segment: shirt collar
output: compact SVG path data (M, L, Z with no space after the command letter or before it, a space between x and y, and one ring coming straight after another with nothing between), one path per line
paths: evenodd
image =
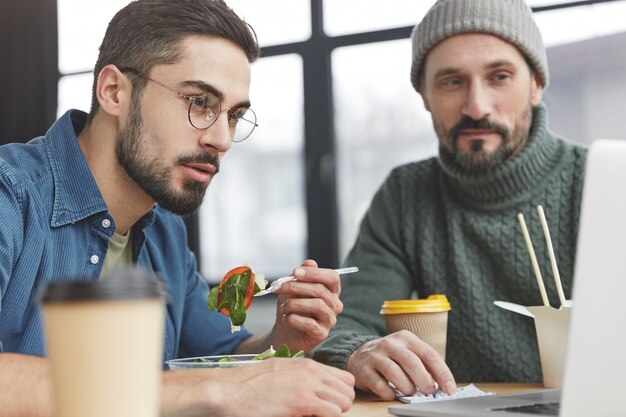
M108 209L95 180L93 174L79 145L77 135L86 126L88 114L78 110L69 110L53 124L46 134L44 140L46 142L48 155L54 180L54 202L51 220L51 227L59 227L79 221L98 213L108 212ZM156 216L154 206L150 211L140 218L133 227L139 230L143 229L154 223Z
M58 227L79 221L99 212L107 211L106 205L78 142L77 133L83 129L87 121L87 114L77 110L70 110L54 123L46 133L44 138L53 176L54 186L54 202L51 220L51 227Z

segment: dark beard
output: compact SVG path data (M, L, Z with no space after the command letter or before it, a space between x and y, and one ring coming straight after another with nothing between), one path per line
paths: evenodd
M492 153L487 153L483 151L484 141L480 139L477 139L472 141L470 147L470 153L459 152L457 147L452 153L455 161L463 168L468 171L475 172L488 170L493 168L509 158L512 154L513 150L510 150L502 146L498 148Z
M184 191L179 193L171 185L171 171L161 157L156 156L151 158L148 153L147 145L142 134L142 121L139 98L133 97L130 111L129 120L119 136L116 146L116 155L119 163L134 182L147 194L162 207L178 215L188 215L194 213L199 207L203 200L208 184L190 180L183 183ZM179 158L176 164L191 163L210 163L219 169L219 160L216 155L205 153L199 153L192 155L186 155Z
M529 117L531 109L529 108L526 118L529 120L527 128L521 132L517 131L512 131L505 126L487 119L475 120L467 116L463 116L459 122L448 131L448 137L452 144L452 150L442 146L440 150L450 156L464 169L470 172L478 172L492 169L508 159L520 149L528 140L528 134L530 125L530 121ZM467 153L459 151L458 144L459 132L465 129L491 130L499 134L502 139L502 143L494 152L488 153L484 151L484 140L480 139L476 139L470 142L470 151Z

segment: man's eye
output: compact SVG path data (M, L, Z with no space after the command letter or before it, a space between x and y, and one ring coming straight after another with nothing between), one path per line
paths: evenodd
M494 80L497 81L505 81L510 78L508 74L504 73L500 73L502 74L497 74L494 76Z
M192 100L193 105L200 108L206 108L207 106L208 98L205 96L194 96Z
M230 113L230 119L232 123L237 123L240 119L244 118L245 115L248 110L247 108L240 108Z
M441 82L442 86L447 87L445 88L457 87L461 85L461 80L459 79L453 78L455 79L450 79L444 80Z

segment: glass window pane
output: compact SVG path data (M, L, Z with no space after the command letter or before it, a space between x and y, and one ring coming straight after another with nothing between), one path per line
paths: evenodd
M91 94L93 78L93 74L90 73L84 74L60 77L58 87L58 98L57 117L59 117L70 109L78 109L89 113L91 102Z
M623 116L626 112L626 73L626 32L618 34L548 48L548 55L550 62L550 84L543 97L550 110L551 129L573 141L590 144L594 139L602 138L626 139L626 132L623 126Z
M410 83L411 46L409 39L337 49L333 54L333 79L336 116L335 123L337 146L338 199L340 214L340 255L342 260L352 245L360 222L375 192L393 167L407 162L414 161L436 154L437 143L429 113L425 110L420 97Z
M260 45L265 46L295 42L308 39L311 33L310 0L226 0L229 5L253 27L258 37Z
M406 26L416 25L436 0L424 0L417 2L409 2L402 0L392 0L382 3L364 3L358 0L333 0L324 2L324 15L325 31L332 36ZM545 42L549 46L618 32L626 31L626 19L622 19L626 12L626 1L612 2L586 6L580 6L541 12L534 14L541 29ZM526 0L531 7L536 7L562 4L565 0ZM350 15L350 19L345 18Z
M552 46L626 31L626 0L609 3L603 3L587 6L581 6L535 13L535 17L542 34L546 46Z
M323 3L324 11L324 29L326 33L332 36L378 30L406 26L413 26L420 20L435 1L431 0L408 1L404 0L389 0L377 2L365 2L361 0L330 0Z
M92 70L97 58L99 47L109 22L117 11L129 3L129 0L86 1L82 0L57 0L58 6L59 65L59 70L61 74L88 70Z
M218 282L229 269L238 265L247 264L257 271L274 278L289 272L305 258L306 242L306 211L304 190L303 135L303 102L302 61L299 55L288 55L279 57L263 58L252 66L251 102L253 108L257 114L259 126L248 140L234 145L224 158L220 168L220 173L212 182L200 211L201 258L203 274L210 282Z
M58 0L59 36L59 69L62 74L92 69L97 59L98 50L108 23L118 10L128 4L129 0L86 1L82 0ZM309 0L266 0L262 2L250 0L227 0L228 4L253 27L257 34L260 44L264 46L306 40L311 33Z

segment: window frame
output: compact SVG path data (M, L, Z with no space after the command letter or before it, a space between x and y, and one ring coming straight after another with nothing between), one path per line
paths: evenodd
M295 53L301 55L303 63L304 105L304 148L306 191L305 207L307 212L307 256L317 261L319 265L326 267L338 267L341 261L339 253L337 181L335 166L335 142L331 55L335 48L404 39L409 38L414 26L409 26L335 36L328 36L324 31L323 0L310 0L311 37L303 41L262 47L262 58ZM184 218L188 231L188 242L191 250L195 252L200 271L200 250L201 240L198 213ZM539 12L625 0L584 0L532 7L533 12ZM90 70L67 73L58 73L57 85L62 77L91 73Z

